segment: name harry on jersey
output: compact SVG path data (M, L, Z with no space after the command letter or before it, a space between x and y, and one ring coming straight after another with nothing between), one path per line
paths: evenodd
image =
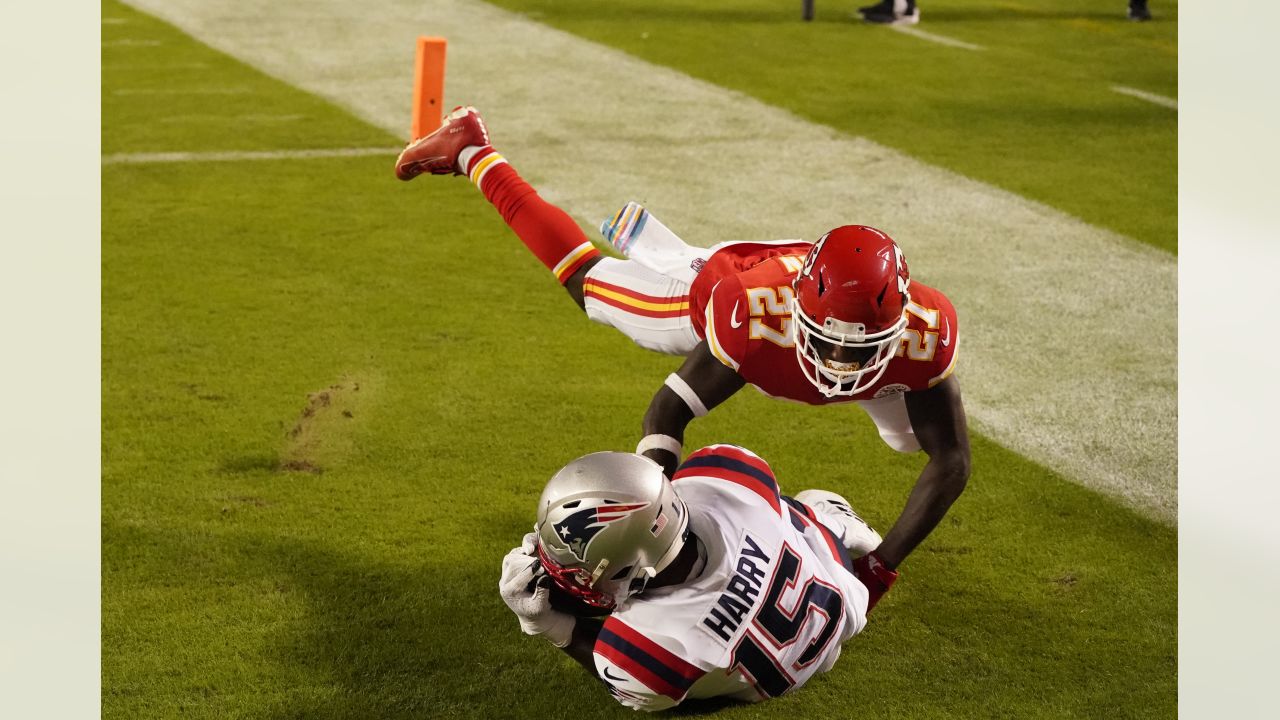
M714 635L726 642L730 641L759 596L771 559L750 535L744 535L743 545L739 552L734 573L725 590L717 599L716 604L702 621L702 625Z

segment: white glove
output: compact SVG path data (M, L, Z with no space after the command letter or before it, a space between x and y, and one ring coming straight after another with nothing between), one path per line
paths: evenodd
M543 568L536 555L536 534L528 533L523 539L521 547L514 548L504 557L502 575L499 588L504 602L518 616L522 631L530 635L542 635L555 645L563 648L570 642L576 621L573 616L553 609L550 603L550 586L553 581Z

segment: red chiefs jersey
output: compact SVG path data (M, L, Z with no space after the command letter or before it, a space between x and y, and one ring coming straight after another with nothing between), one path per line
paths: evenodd
M951 303L942 292L914 281L910 285L911 301L904 311L909 322L896 354L879 380L866 390L852 396L825 397L804 375L796 357L791 303L793 296L792 284L812 243L798 241L785 244L734 243L717 250L708 260L690 288L691 321L716 358L767 395L814 405L864 400L932 387L950 375L955 365L958 343L957 316Z

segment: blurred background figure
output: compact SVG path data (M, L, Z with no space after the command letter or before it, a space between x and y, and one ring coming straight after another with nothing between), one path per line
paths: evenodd
M918 23L920 15L915 0L884 0L877 4L859 8L858 12L866 22L880 24L908 24L913 25Z
M879 3L859 8L857 12L866 22L891 25L904 24L913 25L919 23L920 13L916 5L916 0L883 0ZM1128 18L1132 21L1149 21L1152 17L1147 6L1147 0L1129 0L1128 9ZM813 15L813 0L806 0L804 4L804 19L811 20Z

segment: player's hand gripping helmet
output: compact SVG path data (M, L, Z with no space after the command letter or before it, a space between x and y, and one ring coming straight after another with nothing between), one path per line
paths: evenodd
M853 225L833 229L814 244L793 284L792 313L796 335L795 350L804 375L827 397L854 395L870 388L882 376L896 352L907 323L904 308L910 300L908 267L899 246L887 235L872 227Z
M574 460L553 476L540 496L537 519L538 555L547 572L561 589L593 606L611 609L640 590L678 556L687 538L688 512L682 500L678 497L658 464L636 454L617 452L597 452Z

